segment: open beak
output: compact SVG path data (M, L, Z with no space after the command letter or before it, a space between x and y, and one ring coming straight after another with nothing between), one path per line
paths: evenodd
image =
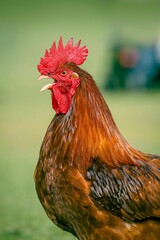
M51 90L53 86L55 83L50 83L46 85L40 90L41 92L47 90ZM41 75L40 76L37 80L46 79L50 79L50 77L49 76Z

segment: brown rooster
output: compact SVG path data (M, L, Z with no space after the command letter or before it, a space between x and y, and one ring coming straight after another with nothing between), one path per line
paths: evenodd
M41 59L38 69L41 74L40 78L49 78L54 79L54 82L43 87L42 90L51 89L52 105L56 113L48 128L41 147L39 159L35 172L36 189L40 200L49 218L58 226L62 229L70 232L81 240L138 240L142 239L149 240L156 240L160 239L160 157L155 155L145 154L131 147L119 132L108 107L104 99L90 74L78 67L84 62L88 54L86 46L80 47L80 41L74 46L72 37L68 42L64 48L63 44L61 37L58 46L54 42L50 50L46 52L44 58Z

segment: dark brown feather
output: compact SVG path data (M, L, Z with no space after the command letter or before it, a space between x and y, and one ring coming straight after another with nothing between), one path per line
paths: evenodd
M92 182L91 187L91 197L97 206L103 210L108 210L117 215L128 221L133 220L141 220L146 219L152 217L160 217L160 168L158 173L154 173L154 169L149 164L142 162L140 167L132 165L123 165L117 168L112 168L105 165L100 162L100 160L95 160L90 168L87 173L87 179Z

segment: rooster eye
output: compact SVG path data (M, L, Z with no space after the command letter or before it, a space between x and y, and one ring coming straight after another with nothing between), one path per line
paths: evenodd
M67 71L62 71L61 73L64 77L67 73Z

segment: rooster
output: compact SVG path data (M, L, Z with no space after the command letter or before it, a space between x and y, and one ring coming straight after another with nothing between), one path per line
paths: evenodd
M149 240L156 240L160 239L160 157L155 155L146 154L131 147L121 134L118 129L113 119L110 111L104 99L94 81L91 75L79 67L86 59L88 52L86 46L80 47L80 40L75 46L71 37L64 47L62 37L61 36L57 48L55 41L50 50L45 52L44 56L40 61L38 68L40 75L39 79L44 78L49 78L53 79L52 83L48 84L42 88L42 91L47 89L51 91L52 106L56 113L47 130L40 151L39 160L34 174L35 178L36 190L41 203L50 219L58 226L62 229L71 233L80 240L138 240L142 239Z

